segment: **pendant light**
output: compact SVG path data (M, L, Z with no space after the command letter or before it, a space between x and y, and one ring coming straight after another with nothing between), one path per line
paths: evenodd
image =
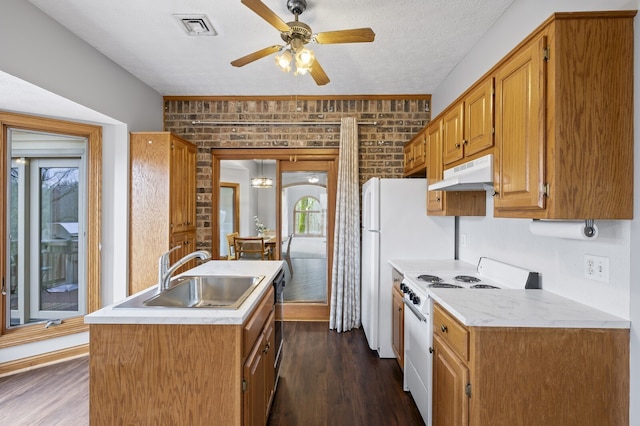
M255 177L251 179L251 186L254 188L272 188L273 184L273 180L270 178L264 176L263 169L263 160L261 160L261 165L260 176L262 177Z

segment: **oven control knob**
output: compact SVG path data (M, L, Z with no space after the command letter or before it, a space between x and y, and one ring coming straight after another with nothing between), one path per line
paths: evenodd
M420 302L420 298L419 296L414 294L411 299L413 303L414 304L418 305Z
M413 300L414 295L413 291L409 290L408 291L408 295L410 300Z
M401 283L400 285L400 289L403 293L407 293L408 289L406 285L407 284Z

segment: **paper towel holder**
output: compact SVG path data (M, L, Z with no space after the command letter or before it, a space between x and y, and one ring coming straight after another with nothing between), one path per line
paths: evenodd
M594 219L586 219L585 222L585 227L583 231L584 235L587 237L591 238L595 236L596 235L596 231Z
M579 234L565 235L564 236L558 235L552 235L559 230L556 228L548 233L539 234L539 235L552 236L557 236L563 238L591 239L595 239L598 235L598 228L596 227L594 219L585 219L583 226L580 226ZM550 222L553 224L559 224L563 222L562 220L552 221L543 220L539 219L533 219L530 226L530 231L535 234L538 232L533 231L532 228L536 223L541 224L548 222ZM573 224L578 225L580 222L577 221ZM574 230L571 232L575 232L575 228Z

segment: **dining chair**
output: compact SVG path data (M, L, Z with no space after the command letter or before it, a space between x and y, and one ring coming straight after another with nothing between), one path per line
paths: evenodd
M286 262L288 266L290 273L291 277L293 276L292 261L291 262L290 251L291 243L293 238L293 234L289 234L287 238L283 243L283 245L285 248L282 252L282 257Z
M228 253L227 260L234 260L236 259L235 252L235 238L239 236L239 232L235 232L231 233L226 235L226 236L228 244Z
M237 237L234 239L235 251L235 256L236 260L241 259L265 260L269 259L270 254L270 250L265 247L264 237Z

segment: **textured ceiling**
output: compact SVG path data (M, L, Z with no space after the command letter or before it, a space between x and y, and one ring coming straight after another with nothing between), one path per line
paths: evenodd
M417 94L432 93L451 70L514 0L307 0L308 8L299 18L317 32L366 27L371 27L376 35L374 43L320 45L313 42L309 44L331 81L328 85L318 87L309 75L295 77L277 70L273 54L238 69L229 64L232 60L271 45L282 44L279 32L238 0L28 0L33 4L115 62L163 95L284 95ZM206 14L218 32L217 36L189 37L173 14ZM286 22L293 20L284 0L262 0L268 7Z

